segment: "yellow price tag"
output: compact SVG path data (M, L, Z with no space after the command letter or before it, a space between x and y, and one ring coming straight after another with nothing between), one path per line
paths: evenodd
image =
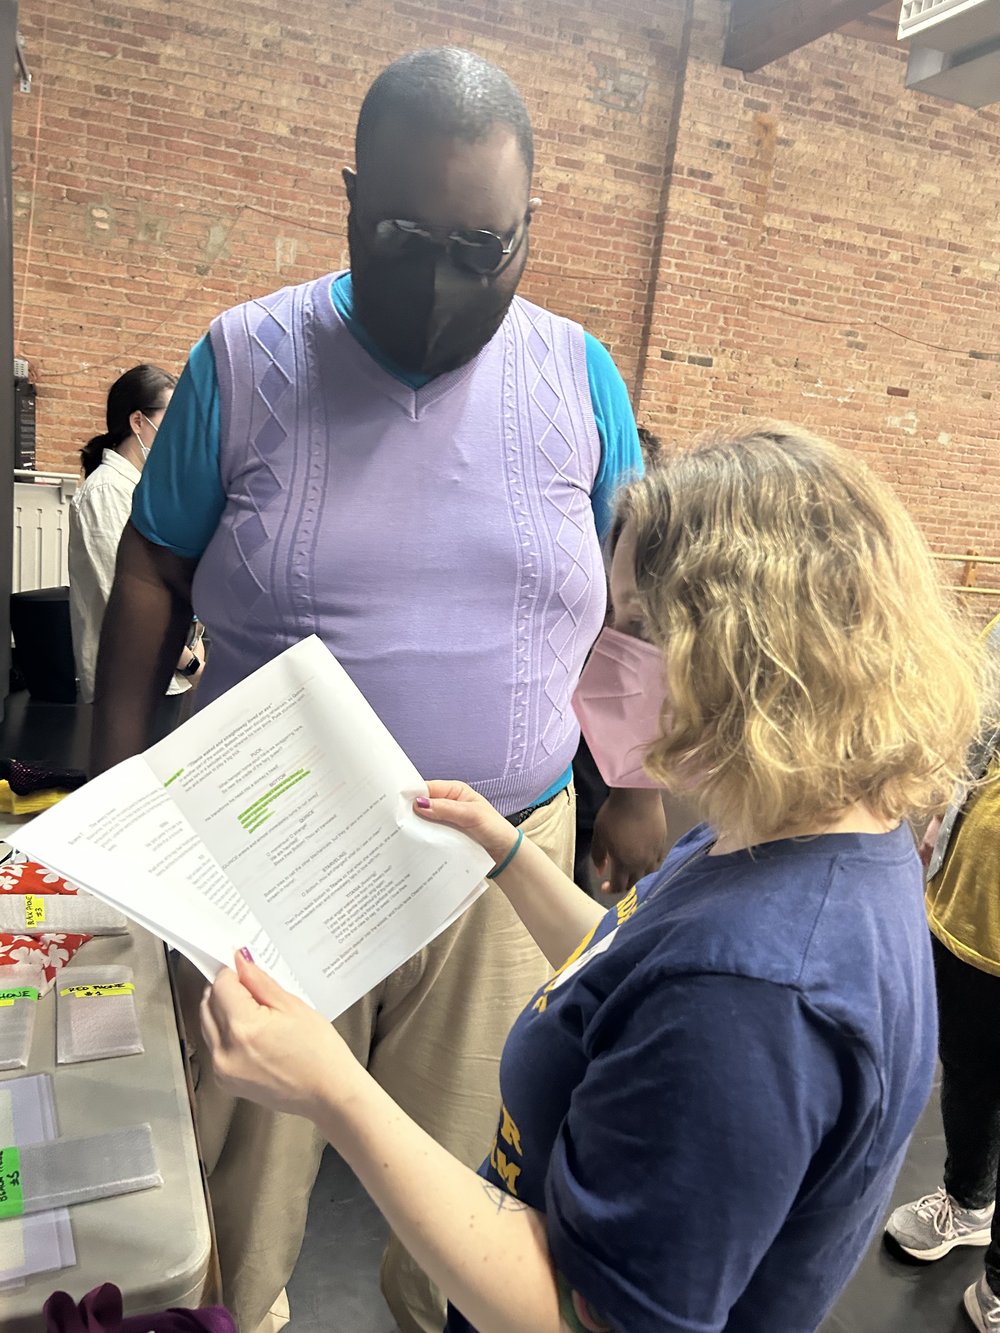
M132 994L135 988L134 983L105 984L83 984L66 987L59 991L60 996L72 996L76 998L95 998L107 996L119 996Z
M29 930L44 924L46 916L45 900L44 896L32 895L25 895L25 925Z

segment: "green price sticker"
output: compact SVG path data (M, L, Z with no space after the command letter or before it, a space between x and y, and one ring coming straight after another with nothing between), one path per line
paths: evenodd
M38 989L28 987L13 989L6 989L0 990L0 1006L12 1006L16 1000L23 999L36 1001L40 998Z
M120 996L133 994L135 987L133 982L113 984L83 984L66 987L59 991L59 996L71 996L75 998L93 998L109 996Z
M21 1175L19 1149L15 1147L0 1148L0 1218L18 1217L24 1213L23 1187Z
M45 900L44 896L32 895L25 895L25 925L29 930L44 924L46 916Z

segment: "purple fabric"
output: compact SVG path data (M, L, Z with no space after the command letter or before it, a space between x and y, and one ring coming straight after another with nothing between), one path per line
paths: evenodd
M466 779L507 814L530 804L568 769L579 733L570 702L584 659L605 618L605 577L589 496L600 465L600 443L590 398L584 335L580 327L517 298L499 332L471 363L414 391L384 369L356 342L332 304L330 276L227 311L212 324L211 337L220 388L222 481L228 498L223 518L197 569L193 594L198 615L212 628L213 650L199 694L200 707L298 639L313 632L325 641L424 776Z
M45 1333L239 1333L231 1315L223 1307L213 1307L197 1310L172 1309L161 1313L123 1317L122 1295L117 1287L109 1283L92 1290L77 1305L68 1293L60 1291L53 1293L46 1302L43 1311Z

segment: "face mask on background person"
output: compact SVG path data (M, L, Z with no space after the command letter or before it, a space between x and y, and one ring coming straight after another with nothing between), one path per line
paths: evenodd
M152 440L149 445L146 445L139 434L135 431L144 462L148 459L151 448ZM142 418L152 430L154 439L158 431L158 426L155 424L140 410L140 414Z
M656 788L660 786L643 768L644 757L664 732L662 716L666 698L663 652L658 648L642 640L606 627L598 637L573 696L573 706L585 739L605 783L612 788Z

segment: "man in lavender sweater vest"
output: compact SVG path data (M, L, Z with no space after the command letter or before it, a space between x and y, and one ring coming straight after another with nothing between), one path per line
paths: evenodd
M198 700L202 705L311 631L322 636L424 776L466 779L572 874L574 801L570 768L579 733L569 701L606 609L601 544L616 487L642 464L624 385L605 349L576 325L514 296L528 256L533 135L525 106L506 74L467 52L440 48L405 57L384 71L366 96L357 127L356 172L346 171L351 268L224 312L193 350L146 467L120 551L98 665L93 766L98 771L143 748L151 707L162 693L196 607L214 641ZM336 1024L395 1100L460 1159L478 1166L497 1120L497 1061L511 1022L546 974L546 964L501 894L490 891L458 922ZM245 1331L276 1326L273 1305L297 1258L321 1145L310 1125L225 1098L207 1070L199 1070L197 1106L217 1225L225 1298ZM657 792L612 792L596 834L613 885L628 885L660 864L666 832ZM390 1241L382 1271L383 1292L403 1333L431 1333L444 1327L444 1303L398 1244ZM193 1001L201 987L185 975L181 989Z

